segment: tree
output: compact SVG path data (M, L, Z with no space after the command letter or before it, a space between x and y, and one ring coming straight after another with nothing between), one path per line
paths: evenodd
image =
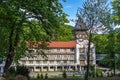
M119 7L120 3L120 0L115 0L112 2L113 14L113 19L115 24L120 24L120 14L119 16L120 12L120 5Z
M106 48L108 44L108 37L107 39L108 34L93 34L93 40L92 40L96 48L96 54L107 54L107 50L108 51Z
M88 33L88 42L87 57L87 68L85 80L89 80L89 70L90 62L89 64L90 52L90 47L92 39L92 33L96 32L102 28L103 26L105 27L108 25L105 23L109 22L108 17L109 19L110 15L108 7L107 0L86 0L83 4L83 8L79 8L78 10L78 14L77 12L78 19L82 20L86 27L87 27L89 35Z
M28 48L26 45L26 41L38 41L36 40L49 41L53 37L52 33L56 31L60 24L64 24L65 19L66 15L62 10L62 7L61 2L60 4L58 0L35 0L37 1L31 0L10 0L1 0L0 3L0 45L0 52L4 55L2 55L5 59L4 73L3 75L5 76L10 66L15 58L16 57L22 57L26 50L28 50ZM39 31L41 30L45 32L44 33L40 33ZM46 34L47 34L47 36L43 35ZM42 36L40 35L43 34ZM38 23L35 23L36 22Z
M72 34L73 27L68 25L61 25L60 28L59 27L57 34L56 32L57 36L55 39L55 40L60 41L69 41L73 39L73 32Z

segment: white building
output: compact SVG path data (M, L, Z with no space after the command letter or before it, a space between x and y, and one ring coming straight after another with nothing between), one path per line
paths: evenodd
M80 23L77 23L73 31L75 36L74 41L65 42L57 41L48 42L47 44L48 44L49 49L44 49L46 50L40 49L35 49L42 43L40 42L34 42L34 45L32 41L32 45L35 48L31 48L29 52L27 51L26 50L26 54L30 54L34 55L34 57L30 57L26 56L26 57L20 59L19 62L22 66L23 65L27 66L30 70L35 71L53 71L70 70L77 70L82 71L86 70L87 60L87 49L88 45L86 44L88 44L87 35L86 36L87 29L85 29L83 24L79 22ZM91 45L90 58L90 64L94 65L96 64L96 60L95 47L92 43ZM43 57L42 56L38 54L41 50L46 54L47 58ZM30 46L31 44L31 42L27 42L27 45Z
M36 48L32 49L32 55L33 53L35 57L31 58L26 57L21 59L20 62L21 65L24 65L30 68L31 70L36 71L56 71L60 70L58 71L65 70L84 70L86 69L87 61L87 49L88 45L86 44L88 44L87 35L86 36L87 29L85 29L84 24L83 24L79 22L78 21L73 31L75 36L75 37L74 41L67 42L55 41L49 42L48 45L49 49L48 50L44 50L42 49L44 53L46 54L47 58L47 60L40 55L38 55L38 52L42 51L41 50L41 49L39 50L34 49ZM90 64L94 65L96 64L96 60L95 47L92 43L91 45L90 58ZM36 43L32 43L34 47L38 47L41 43L42 42L34 42ZM29 42L26 44L29 46L32 44ZM30 53L28 52L27 52L28 54Z

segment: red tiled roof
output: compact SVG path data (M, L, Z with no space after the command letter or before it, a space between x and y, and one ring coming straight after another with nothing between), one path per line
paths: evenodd
M61 41L52 41L50 42L46 42L46 44L47 44L49 48L74 48L75 47L77 43L74 41L65 42ZM36 48L42 43L40 42L33 42L27 41L26 43L28 47L33 46L31 47Z
M49 43L48 47L51 48L72 48L76 46L76 42L72 41L68 42L54 41L53 41Z

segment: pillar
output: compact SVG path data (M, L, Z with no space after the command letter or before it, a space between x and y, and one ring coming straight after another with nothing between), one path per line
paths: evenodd
M64 66L62 66L62 71L64 71Z
M77 70L77 65L75 65L75 70Z
M55 66L55 71L57 71L57 66Z
M50 66L48 66L48 71L50 71Z
M43 71L43 66L41 66L41 71Z
M79 68L79 71L81 71L81 65Z
M33 69L33 71L36 71L36 66L34 66Z

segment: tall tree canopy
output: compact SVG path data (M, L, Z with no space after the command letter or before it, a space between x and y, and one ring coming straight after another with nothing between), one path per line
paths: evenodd
M120 24L120 0L115 0L112 2L113 14L113 19L116 24Z
M12 63L16 55L17 55L21 56L25 51L27 49L26 45L26 41L29 40L39 40L48 41L51 39L52 39L54 33L58 28L60 24L64 24L64 23L66 20L66 15L62 10L62 6L59 0L0 0L0 53L2 53L5 57L6 62L5 64L4 71L4 75L6 74L8 69ZM45 32L42 33L40 32L41 30ZM48 35L43 35L46 34Z

